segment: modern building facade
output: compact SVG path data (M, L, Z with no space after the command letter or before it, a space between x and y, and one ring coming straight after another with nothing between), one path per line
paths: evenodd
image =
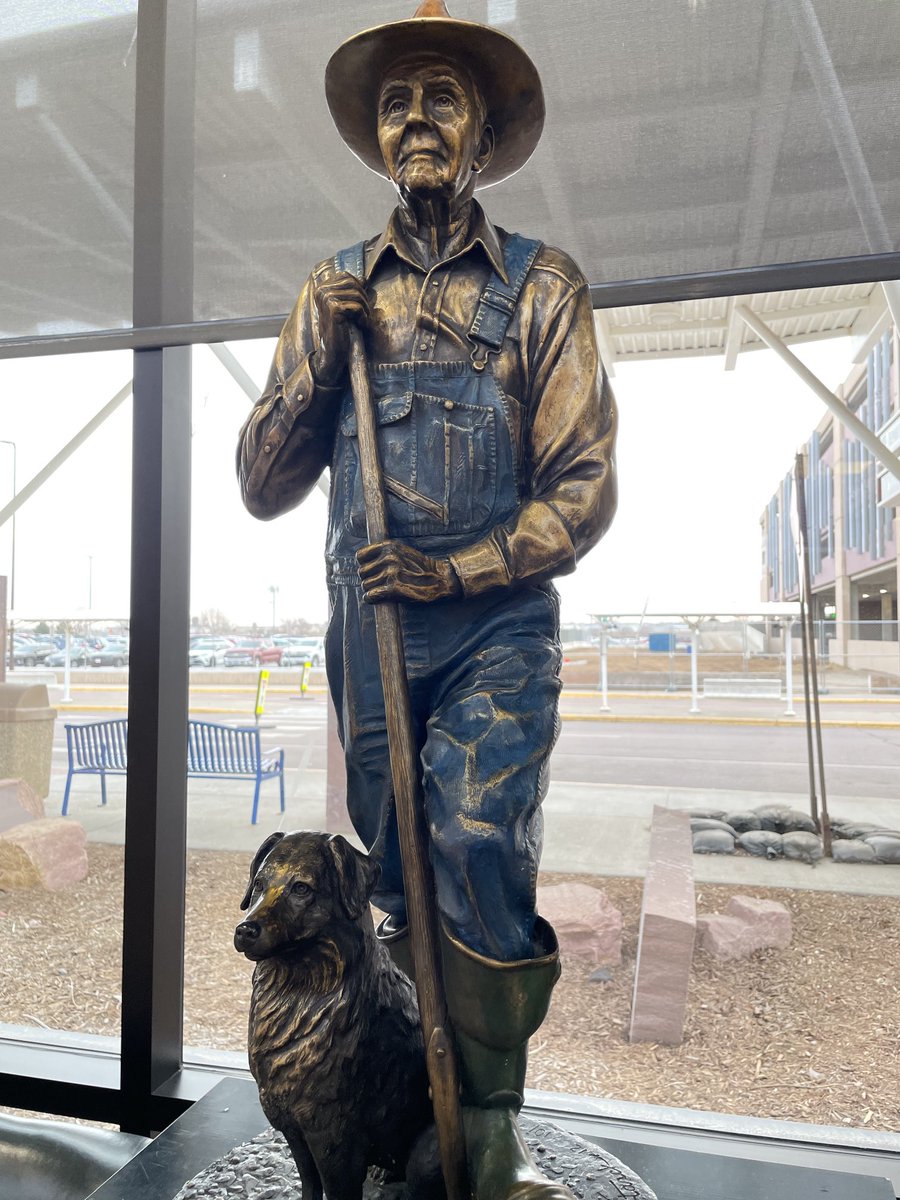
M813 607L815 618L832 623L822 645L832 663L900 675L900 644L898 640L898 603L900 516L897 506L900 486L840 421L828 413L812 433L805 448L806 468L805 494L809 528ZM900 428L900 344L896 327L890 325L848 375L836 394L859 419L889 445ZM762 516L762 600L793 601L799 597L799 563L795 546L794 475L791 469L780 483Z

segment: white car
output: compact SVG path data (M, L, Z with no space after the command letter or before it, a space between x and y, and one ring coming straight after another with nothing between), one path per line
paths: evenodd
M219 665L223 660L224 653L234 645L233 639L221 637L209 637L207 638L199 638L192 642L189 649L189 666L197 666L214 667Z
M306 637L293 639L290 645L285 647L281 661L281 666L299 666L309 661L313 668L318 668L324 665L325 658L324 637Z

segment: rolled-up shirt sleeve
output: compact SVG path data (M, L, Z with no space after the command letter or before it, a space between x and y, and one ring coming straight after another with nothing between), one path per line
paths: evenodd
M533 364L530 374L527 458L530 465L528 494L511 520L497 526L483 539L449 556L466 596L527 582L535 583L573 571L579 558L601 538L614 516L617 498L614 453L616 410L612 392L598 356L589 291L582 279L568 289L543 320L532 322Z
M244 504L254 516L268 520L302 503L331 459L341 388L324 387L316 382L310 361L318 343L312 276L305 285L280 335L265 390L251 411L241 431L237 451L237 468Z

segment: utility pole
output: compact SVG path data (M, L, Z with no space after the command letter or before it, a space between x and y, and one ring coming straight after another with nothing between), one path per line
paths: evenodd
M269 585L268 589L271 594L272 602L272 613L271 624L272 634L275 635L276 625L276 597L279 591L279 587L275 585Z

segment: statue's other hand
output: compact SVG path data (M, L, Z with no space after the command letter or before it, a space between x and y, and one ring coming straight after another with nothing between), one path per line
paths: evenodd
M449 559L431 557L400 541L388 540L367 545L357 552L357 559L364 597L367 602L400 601L425 603L461 595L461 584Z
M313 356L313 372L317 381L326 386L338 386L346 370L349 353L349 327L351 323L365 326L370 318L370 304L362 283L354 276L345 272L341 272L315 284L314 297L318 317L319 344Z

